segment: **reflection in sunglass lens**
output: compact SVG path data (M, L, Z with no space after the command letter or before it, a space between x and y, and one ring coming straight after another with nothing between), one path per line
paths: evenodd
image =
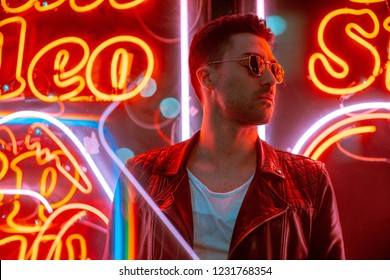
M280 83L283 81L284 76L284 72L281 66L277 64L273 64L272 67L272 71L275 77L277 82Z
M264 66L264 62L261 57L252 55L251 57L250 55L250 62L249 60L251 70L255 75L259 76L262 74Z

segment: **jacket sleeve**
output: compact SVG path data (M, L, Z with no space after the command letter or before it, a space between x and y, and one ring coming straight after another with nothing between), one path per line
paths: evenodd
M310 242L309 259L332 259L336 260L345 258L344 244L336 199L333 187L328 173L323 163L320 170L318 187L316 195L316 203L311 238Z

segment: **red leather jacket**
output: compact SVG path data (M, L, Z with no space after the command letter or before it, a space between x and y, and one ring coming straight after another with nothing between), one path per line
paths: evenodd
M258 150L257 170L245 197L234 227L229 251L228 259L345 259L342 233L334 192L328 175L323 163L301 156L275 150L266 143L258 139ZM190 191L186 165L191 151L199 136L198 132L190 140L140 155L130 159L127 165L131 172L190 246L193 246L193 227ZM136 248L135 259L185 259L189 257L146 203L138 198L136 206L137 211L136 228L133 240ZM111 221L106 249L106 258L113 258L113 226ZM124 187L116 191L124 193L130 188L126 182Z

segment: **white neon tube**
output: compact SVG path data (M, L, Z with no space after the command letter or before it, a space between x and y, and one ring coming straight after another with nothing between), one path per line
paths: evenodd
M264 18L265 17L264 0L257 0L256 5L256 13L260 18ZM266 139L266 127L265 125L262 125L258 126L258 133L260 138L265 141Z
M260 18L264 18L265 16L265 7L264 0L257 0L256 7L256 13Z
M181 56L181 109L181 139L184 140L190 138L190 125L189 102L189 79L188 56L189 53L188 48L189 48L188 43L188 4L187 0L180 0L180 30L181 38L180 42Z
M329 122L336 118L349 113L362 110L373 109L385 109L390 110L390 102L373 102L369 103L362 103L353 105L339 109L330 113L319 120L310 127L301 137L296 144L291 153L298 154L302 148L305 144L315 133Z
M7 195L23 195L33 197L39 200L45 207L48 212L52 214L53 210L46 198L44 197L40 194L36 192L31 190L21 189L0 189L0 193Z
M120 169L122 173L133 185L138 192L165 225L175 237L177 240L191 257L197 260L199 258L182 236L168 218L164 215L160 209L146 191L140 184L118 157L108 144L105 139L103 131L104 125L106 121L109 116L116 108L120 103L116 102L109 105L107 109L103 113L99 121L99 138L103 146L106 151L117 165Z

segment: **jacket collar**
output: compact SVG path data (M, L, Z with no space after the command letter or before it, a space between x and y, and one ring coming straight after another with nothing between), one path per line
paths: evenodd
M262 173L269 173L274 175L283 179L285 179L284 173L281 164L280 166L280 161L279 157L277 153L270 145L258 138L257 144L258 156L257 169Z
M186 168L192 149L199 139L200 131L197 131L190 139L171 146L166 149L164 153L157 161L152 172L169 176L170 175L176 175L181 170ZM283 170L279 162L279 157L273 148L265 142L258 138L257 143L257 149L258 153L257 160L257 172L264 173L269 173L281 178L284 179Z

